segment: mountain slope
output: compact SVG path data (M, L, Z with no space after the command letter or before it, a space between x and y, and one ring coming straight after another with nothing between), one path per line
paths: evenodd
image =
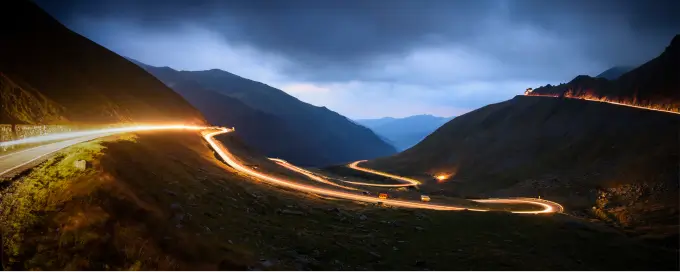
M68 148L7 186L0 186L0 258L0 270L329 270L588 270L678 270L678 252L654 246L591 223L562 215L542 216L490 213L395 209L359 204L286 190L264 184L261 180L243 175L221 162L197 132L148 132L108 137ZM217 138L241 160L271 175L300 181L304 180L265 158L253 154L230 133ZM83 159L92 165L85 171L74 171L73 162Z
M519 96L507 101L487 106L453 119L414 147L396 155L371 161L366 165L386 171L412 175L445 173L453 176L445 183L427 182L425 187L454 194L474 196L542 196L560 202L571 212L590 212L596 207L618 224L629 226L678 226L678 163L680 119L676 115L588 101L543 97Z
M453 118L439 117L428 115L416 115L403 118L393 118L389 117L377 119L367 119L357 120L355 121L371 129L379 135L388 139L398 150L402 151L411 147L441 126Z
M603 78L609 80L615 80L619 78L622 75L634 69L635 68L629 67L619 66L615 66L603 72L596 76L596 78Z
M307 163L319 160L328 160L324 155L316 151L304 141L305 135L291 129L287 126L286 121L274 115L254 109L234 98L204 89L201 85L191 79L187 79L179 72L168 67L155 67L134 61L176 91L192 104L199 108L209 122L214 125L236 127L236 132L245 143L270 157L277 157L284 158L293 162L300 162Z
M204 123L202 115L178 95L142 69L110 51L66 28L30 1L5 1L0 11L0 29L3 37L0 46L0 80L3 86L11 86L14 99L2 99L2 121L29 123L75 122L80 123L109 123L123 121ZM29 114L15 110L32 108Z
M615 80L611 81L601 78L593 78L586 76L579 76L570 82L556 86L549 85L533 89L532 95L564 95L574 97L592 97L639 105L650 105L667 110L680 111L680 74L680 35L676 35L672 40L670 45L666 48L660 56L622 75Z
M159 68L145 66L149 71L188 99L196 107L202 110L211 119L229 126L235 126L237 131L244 130L251 136L244 136L245 140L267 155L280 157L300 165L318 166L343 163L355 160L375 158L392 154L396 152L394 148L385 142L370 130L354 123L343 116L331 111L324 107L316 107L301 101L275 88L216 69L205 71L174 71L170 74L164 73L163 69L167 72L169 68ZM191 82L192 86L174 86L178 81ZM248 121L236 116L247 111ZM216 97L226 102L217 102L209 97ZM223 110L219 108L219 103L226 103ZM237 105L235 109L227 105Z

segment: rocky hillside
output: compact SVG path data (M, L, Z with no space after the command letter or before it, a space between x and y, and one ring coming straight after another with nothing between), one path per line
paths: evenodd
M217 125L234 126L243 139L264 154L274 157L279 157L300 165L319 166L343 163L356 160L373 158L394 154L396 150L367 128L356 124L345 117L324 107L317 107L303 102L275 88L216 69L205 71L176 71L166 67L154 67L138 63L185 98L197 108L201 110L212 123Z
M4 122L37 123L43 124L71 122L80 123L107 123L123 121L146 122L171 122L204 123L202 115L179 95L139 67L101 46L69 30L30 1L15 0L3 2L0 12L0 32L3 38L0 44L0 85L3 91L0 101L2 107L0 119Z
M549 85L534 89L532 95L554 95L558 96L565 95L575 97L591 97L600 98L639 105L650 105L667 110L680 111L680 74L680 35L676 35L672 40L670 45L666 48L660 56L622 75L614 80L608 80L604 77L593 78L586 76L579 76L570 82L556 86Z
M677 115L595 102L560 98L519 96L507 101L487 106L453 119L414 147L394 156L371 161L366 165L386 171L410 175L446 173L452 176L443 183L429 182L425 187L432 191L442 190L448 194L470 196L541 196L563 203L569 212L599 216L628 227L657 226L673 226L677 236L678 208L680 119ZM590 213L594 208L602 210L596 215Z

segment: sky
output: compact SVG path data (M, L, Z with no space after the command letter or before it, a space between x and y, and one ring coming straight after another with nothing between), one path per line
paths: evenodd
M504 101L522 93L526 88L566 82L581 74L594 76L614 66L637 66L659 55L675 34L680 34L680 1L574 0L482 0L474 1L452 0L355 0L333 1L296 0L278 1L226 0L33 0L45 10L71 29L119 54L155 66L168 66L178 70L205 70L217 68L276 87L306 102L331 109L353 119L407 116L421 114L456 116L488 104Z

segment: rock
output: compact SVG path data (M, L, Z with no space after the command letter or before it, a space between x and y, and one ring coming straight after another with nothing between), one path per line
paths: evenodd
M413 227L416 229L414 230L420 231L424 231L424 228L417 226Z
M182 208L180 204L176 203L172 203L170 206L171 209L180 209Z
M382 256L375 252L371 252L373 251L369 252L369 254L377 258L381 258Z
M366 220L367 220L367 216L366 216L362 214L362 215L359 216L359 219L363 221Z
M178 195L174 192L170 190L166 189L163 191L172 196L176 196Z
M260 264L265 268L267 268L272 266L275 264L272 261L263 259L260 259Z
M87 168L87 162L84 160L76 160L74 163L74 167L79 170L86 170Z
M185 216L186 215L179 213L181 214L175 214L174 219L179 222L183 221L183 220Z

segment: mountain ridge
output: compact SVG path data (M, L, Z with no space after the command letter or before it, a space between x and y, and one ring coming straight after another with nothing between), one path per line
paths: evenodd
M207 115L208 120L218 125L235 126L237 134L243 135L244 141L268 156L279 157L300 165L313 166L329 165L389 155L396 152L393 147L372 131L325 107L317 107L302 101L268 85L217 69L204 70L196 72L175 70L169 67L155 67L134 61L179 93ZM215 101L220 101L226 105L222 107Z
M665 110L680 111L680 88L680 35L675 35L671 42L660 55L638 67L623 74L615 80L608 80L604 78L594 78L584 75L578 76L568 83L553 86L549 84L535 89L529 95L569 96L574 97L585 97L609 100L636 105L657 107Z
M56 112L46 108L38 111L30 101L9 99L0 101L4 109L34 108L32 112L48 116L36 116L22 112L4 110L2 120L33 124L70 123L162 122L204 124L203 116L180 96L142 69L111 51L70 30L33 3L29 1L8 1L0 12L0 28L3 34L3 41L0 45L0 71L3 75L3 85L18 89L15 93L25 93L38 92L60 111ZM29 104L18 106L5 103L16 103L22 101Z

